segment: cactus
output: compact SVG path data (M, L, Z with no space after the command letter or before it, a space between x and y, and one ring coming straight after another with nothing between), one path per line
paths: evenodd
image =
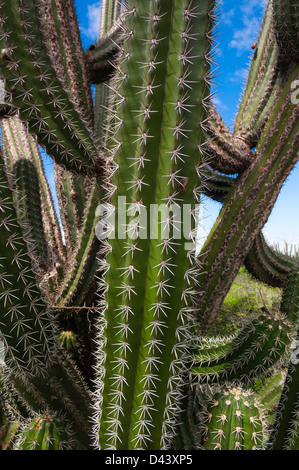
M262 413L257 402L251 391L230 387L209 398L209 405L203 413L203 421L202 426L205 428L203 432L203 448L206 450L258 450L262 449L264 445L265 433Z
M99 335L106 335L108 348L105 352L105 376L99 392L99 404L102 421L99 430L99 441L101 448L139 448L146 444L155 448L168 446L175 421L175 411L178 406L180 383L188 345L188 329L184 326L192 309L192 289L190 284L195 275L196 264L185 256L185 240L175 240L175 231L179 229L173 215L162 213L160 217L161 230L151 239L134 240L137 230L134 215L142 212L146 207L166 201L168 206L188 204L195 217L194 194L198 187L197 171L200 161L198 149L203 143L203 132L199 124L205 121L208 114L203 105L209 96L208 75L203 66L211 47L209 36L212 26L213 2L202 2L193 10L189 1L185 11L178 2L163 2L158 8L150 2L144 2L134 10L134 21L139 33L125 44L121 57L128 69L134 64L139 63L145 74L129 74L125 79L118 75L113 79L122 82L118 90L120 98L134 88L140 92L126 100L119 114L111 117L118 120L117 130L107 141L106 145L116 147L114 161L120 165L121 172L116 172L112 180L117 189L117 197L112 197L117 213L122 209L116 206L120 196L126 196L133 216L126 227L123 243L111 241L110 251L104 262L110 266L105 278L107 294L102 301L107 305L105 316L106 325L99 324ZM204 33L208 40L200 44L191 43L192 37ZM129 400L122 395L135 384L135 392ZM187 183L180 198L180 183L183 179ZM196 90L185 88L189 81L196 84ZM193 55L192 65L185 59L185 55ZM169 343L168 349L162 346L167 336ZM139 336L139 345L129 340ZM146 22L147 29L143 28L145 15L149 15ZM173 23L166 20L172 11ZM127 29L131 24L132 18L129 14ZM135 137L131 140L125 139L128 134ZM182 33L186 30L190 33L185 38ZM135 290L135 284L139 287L140 296ZM185 261L178 263L183 253ZM165 109L160 113L162 100ZM149 93L147 84L153 84ZM140 49L141 42L147 47Z
M47 414L37 416L28 426L24 425L19 439L15 445L15 449L24 450L70 450L69 441L70 439L61 418L51 413L45 413Z
M275 319L272 315L261 314L258 318L246 325L242 331L233 338L203 338L202 344L199 348L198 355L194 358L195 363L190 372L193 376L192 381L200 383L208 383L218 381L241 381L241 383L252 383L255 378L268 371L275 366L282 360L293 337L291 334L292 328L290 324L282 318Z
M12 443L16 435L17 431L19 427L19 423L15 422L6 422L0 429L0 450L12 450Z
M269 433L269 448L297 447L297 416L291 416L293 407L298 412L296 366L288 365L291 342L297 327L298 267L295 260L269 247L261 231L269 216L283 184L299 158L299 107L292 99L293 85L299 79L297 0L269 0L248 79L233 132L228 130L212 103L211 94L214 34L218 16L215 0L186 0L102 1L100 39L83 51L73 0L0 0L0 78L7 94L0 111L2 143L0 157L0 340L4 343L5 357L0 372L0 407L2 448L23 450L96 449L195 449L204 448L243 449L264 448ZM257 279L284 289L279 317L264 311L235 337L210 339L206 336L242 263ZM196 250L197 214L203 193L223 203L222 210L198 257ZM289 368L282 391L275 381L260 397L248 390L260 377L270 377L280 368ZM54 160L55 182L59 208L55 208L43 167L42 149ZM274 432L265 432L262 416L254 403L261 402L267 409L267 397ZM107 229L102 212L103 206L110 216L110 237L101 237L101 229ZM80 346L71 352L74 337ZM189 217L181 226L179 216ZM96 87L94 102L90 84ZM218 401L211 410L210 399Z
M62 331L59 336L59 339L62 346L68 351L72 351L72 350L76 351L77 349L76 335L71 331Z
M258 394L259 402L262 407L263 407L264 411L265 420L269 429L273 424L273 422L275 419L276 414L278 405L280 400L285 379L285 370L283 370L278 372L274 372L273 376L267 379L266 382Z

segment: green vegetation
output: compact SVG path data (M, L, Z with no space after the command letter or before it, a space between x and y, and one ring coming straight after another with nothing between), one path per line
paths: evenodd
M217 318L215 322L209 331L209 335L220 334L227 335L237 333L244 324L249 320L255 318L260 315L262 309L277 315L280 311L280 306L282 293L282 289L271 287L257 280L250 275L243 265L236 277L222 305Z

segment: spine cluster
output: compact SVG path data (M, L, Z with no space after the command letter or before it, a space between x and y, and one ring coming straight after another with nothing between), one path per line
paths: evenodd
M124 236L110 243L104 267L106 271L105 282L99 287L107 292L101 305L105 308L105 324L98 329L100 350L106 344L103 365L103 382L99 392L99 407L101 411L101 425L99 429L100 448L127 448L168 447L174 435L175 418L180 405L180 392L185 364L188 358L191 338L188 328L189 319L192 314L198 264L194 256L194 246L196 222L195 203L200 201L200 167L204 153L205 122L209 106L209 66L212 37L213 1L199 4L189 1L183 4L175 1L149 2L127 4L120 55L121 69L117 72L112 85L118 109L111 118L114 123L114 130L108 134L107 149L112 153L114 164L117 168L111 180L111 209L118 216L120 211L125 211L129 221L124 228ZM175 230L182 230L172 214L161 214L155 226L157 232L154 237L142 237L143 228L136 220L143 210L148 210L147 221L151 221L150 206L164 204L172 210L173 205L179 208L188 203L194 218L187 241L191 247L186 252L184 240L175 238ZM119 207L117 197L126 196L126 207ZM206 42L200 42L196 39L205 34ZM131 399L127 399L127 390L132 390ZM180 190L182 180L186 181L184 190Z
M299 159L299 105L292 100L293 85L299 80L298 41L299 8L297 0L269 0L258 40L253 47L253 58L233 131L228 129L212 103L211 89L217 4L212 0L102 0L100 39L83 52L73 0L0 0L0 86L5 92L5 102L0 105L1 132L0 175L0 337L1 344L0 383L0 441L2 449L43 450L78 449L201 449L252 450L256 448L298 449L298 374L291 342L298 337L298 262L269 248L262 231L284 183ZM281 316L264 312L246 325L238 335L223 338L206 336L242 263L258 280L282 289ZM196 250L199 206L204 194L223 204L222 210L199 255ZM56 211L43 166L42 147L54 161L59 218ZM103 220L98 211L104 206L110 217L109 238L97 236ZM253 390L265 379L257 401ZM96 87L93 101L91 84Z

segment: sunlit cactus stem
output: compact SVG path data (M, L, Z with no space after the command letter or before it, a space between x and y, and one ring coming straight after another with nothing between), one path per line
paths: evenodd
M120 60L122 67L117 73L111 86L118 87L117 96L118 106L112 119L116 129L109 131L106 146L113 155L114 163L119 167L112 179L117 191L111 198L117 212L125 210L128 221L121 235L121 226L115 230L116 240L111 240L105 266L109 268L102 286L107 292L102 304L105 308L105 320L99 323L99 354L102 354L102 341L106 337L105 358L102 365L102 383L99 387L99 444L101 448L133 449L169 447L175 432L176 413L180 406L180 388L183 379L182 374L187 363L190 337L188 322L191 315L197 266L194 256L194 245L196 222L196 205L200 197L200 168L205 138L205 122L209 110L210 78L209 66L215 2L181 2L170 0L161 2L149 1L128 5L123 26L123 50ZM183 204L189 205L188 215L193 218L186 238L176 236L176 231L182 230L176 212L183 214ZM118 206L119 196L126 197L126 208ZM151 205L160 206L160 212L151 213Z
M215 0L102 0L99 39L83 49L73 0L0 0L0 122L1 126L0 177L0 443L2 450L177 450L220 449L225 450L298 449L298 367L294 359L298 327L298 264L296 259L271 248L262 232L285 181L299 160L299 108L296 87L299 82L299 0L268 0L258 40L254 43L252 63L232 132L215 108L211 93L218 8ZM264 309L232 336L212 336L210 330L242 264L257 280L282 290L280 313ZM197 249L198 215L204 194L221 203L223 207L201 250ZM46 179L46 165L50 158L54 160L53 181Z

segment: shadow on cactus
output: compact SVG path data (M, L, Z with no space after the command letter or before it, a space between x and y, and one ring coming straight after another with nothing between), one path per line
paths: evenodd
M297 0L269 1L233 132L229 131L212 105L211 90L218 8L214 0L186 0L102 1L100 38L84 52L73 0L0 0L0 77L6 96L1 108L0 220L0 338L2 350L0 382L1 449L72 450L205 449L297 448L298 381L293 349L298 311L298 265L296 260L269 247L261 232L284 183L299 158L299 107L294 97L294 88L299 78ZM279 313L263 312L235 336L211 338L208 333L242 264L256 279L284 291ZM199 255L196 249L198 214L203 194L222 202L222 210ZM58 218L41 160L41 148L54 160L56 189L59 202ZM96 85L94 101L90 85Z

